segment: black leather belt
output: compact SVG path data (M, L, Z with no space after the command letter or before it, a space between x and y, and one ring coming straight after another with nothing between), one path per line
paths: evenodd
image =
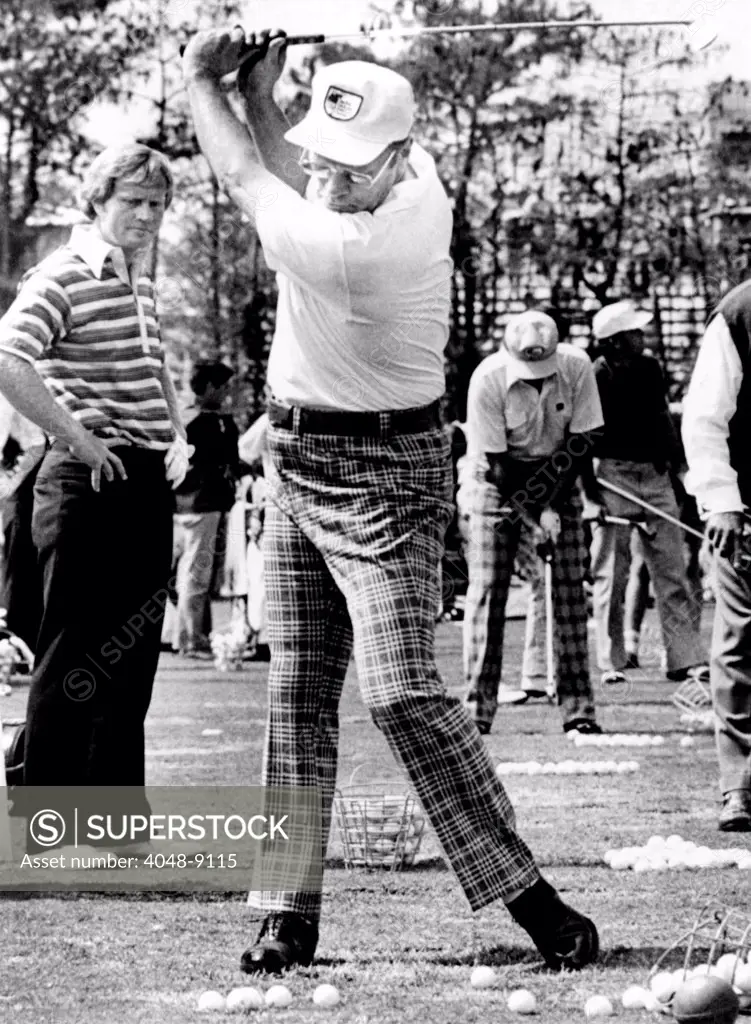
M393 435L418 433L441 427L439 400L426 406L381 412L358 412L309 409L302 407L292 407L273 400L268 401L269 422L273 426L288 429L300 434L334 435L377 438L382 439Z

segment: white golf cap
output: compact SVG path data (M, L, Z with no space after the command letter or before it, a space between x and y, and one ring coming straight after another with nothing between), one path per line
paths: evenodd
M507 355L507 362L513 369L519 379L539 379L555 374L558 366L557 351L553 352L545 358L532 361L521 359L509 349L509 345L515 345L526 332L534 332L540 344L548 348L553 344L557 345L559 338L558 328L552 317L540 311L529 310L511 317L506 325L504 338Z
M292 143L335 162L357 167L367 165L379 156L390 144L408 138L413 125L416 105L411 84L404 77L389 69L370 62L352 60L331 64L318 71L312 80L312 96L310 109L301 122L286 132L285 138Z
M634 330L641 330L654 319L649 312L638 310L630 300L625 300L605 306L594 315L592 323L594 337L600 341L619 333Z

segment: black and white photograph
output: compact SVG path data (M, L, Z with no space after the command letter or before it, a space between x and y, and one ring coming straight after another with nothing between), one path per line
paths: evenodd
M751 38L750 0L0 0L0 938L0 1024L185 1024L245 1019L343 1024L629 1021L728 1024L751 1019Z

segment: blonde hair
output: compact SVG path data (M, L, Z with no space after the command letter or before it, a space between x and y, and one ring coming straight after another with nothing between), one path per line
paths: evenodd
M95 158L85 173L78 194L78 205L83 214L92 220L97 216L93 203L104 203L110 198L119 180L126 179L143 184L162 183L166 189L165 208L169 206L173 196L174 182L170 165L162 154L142 144L131 143L107 147Z

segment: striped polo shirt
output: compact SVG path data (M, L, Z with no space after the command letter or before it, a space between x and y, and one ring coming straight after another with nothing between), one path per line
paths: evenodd
M53 397L88 430L101 437L121 437L135 445L156 449L168 449L175 435L161 381L164 362L151 280L134 265L131 279L122 250L105 242L94 225L76 225L69 241L25 274L16 299L0 322L0 350L11 352L33 363Z

